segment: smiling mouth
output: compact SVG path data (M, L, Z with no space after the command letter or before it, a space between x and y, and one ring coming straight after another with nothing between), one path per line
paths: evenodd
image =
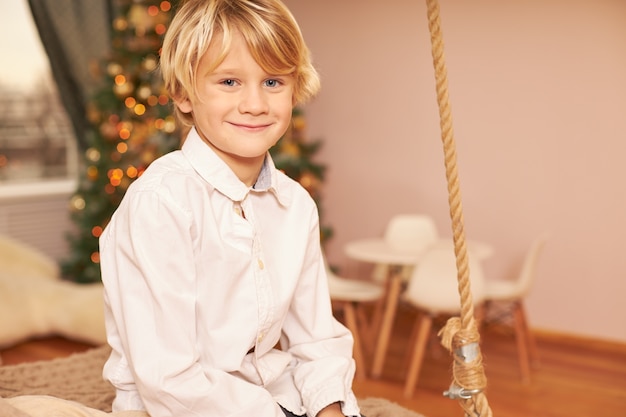
M250 131L258 131L263 130L272 125L270 124L251 124L235 123L231 123L234 127L245 130Z

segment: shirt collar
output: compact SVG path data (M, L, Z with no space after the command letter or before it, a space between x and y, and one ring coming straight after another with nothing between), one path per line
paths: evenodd
M196 172L207 182L233 201L243 201L249 192L270 192L275 196L281 205L288 206L291 200L283 181L279 181L279 174L268 151L262 167L254 187L247 187L234 173L230 168L201 138L193 126L189 132L181 148L184 155Z

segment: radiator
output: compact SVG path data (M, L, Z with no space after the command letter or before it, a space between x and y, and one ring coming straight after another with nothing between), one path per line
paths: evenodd
M30 245L57 260L61 260L67 257L69 253L69 245L66 239L66 234L75 227L71 221L68 202L73 192L73 184L69 182L62 182L33 186L0 186L0 234L6 235Z

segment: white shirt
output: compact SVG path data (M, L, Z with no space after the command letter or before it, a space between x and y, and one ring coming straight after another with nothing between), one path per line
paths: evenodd
M340 400L344 415L359 415L359 409L351 388L355 367L351 356L353 340L349 331L332 317L324 264L319 243L319 221L316 206L306 190L275 168L269 154L255 187L248 188L192 129L181 149L157 159L130 187L100 239L102 279L105 287L105 311L107 335L112 351L102 374L117 388L113 410L146 410L152 417L223 416L285 417L277 403L298 415L314 416L325 406Z

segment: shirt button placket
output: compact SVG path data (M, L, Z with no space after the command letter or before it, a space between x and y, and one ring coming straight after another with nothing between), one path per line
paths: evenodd
M255 242L255 254L257 266L255 273L255 279L258 292L259 314L259 327L256 341L257 345L263 341L271 324L272 297L271 292L271 287L268 278L263 259L262 254L257 242Z

